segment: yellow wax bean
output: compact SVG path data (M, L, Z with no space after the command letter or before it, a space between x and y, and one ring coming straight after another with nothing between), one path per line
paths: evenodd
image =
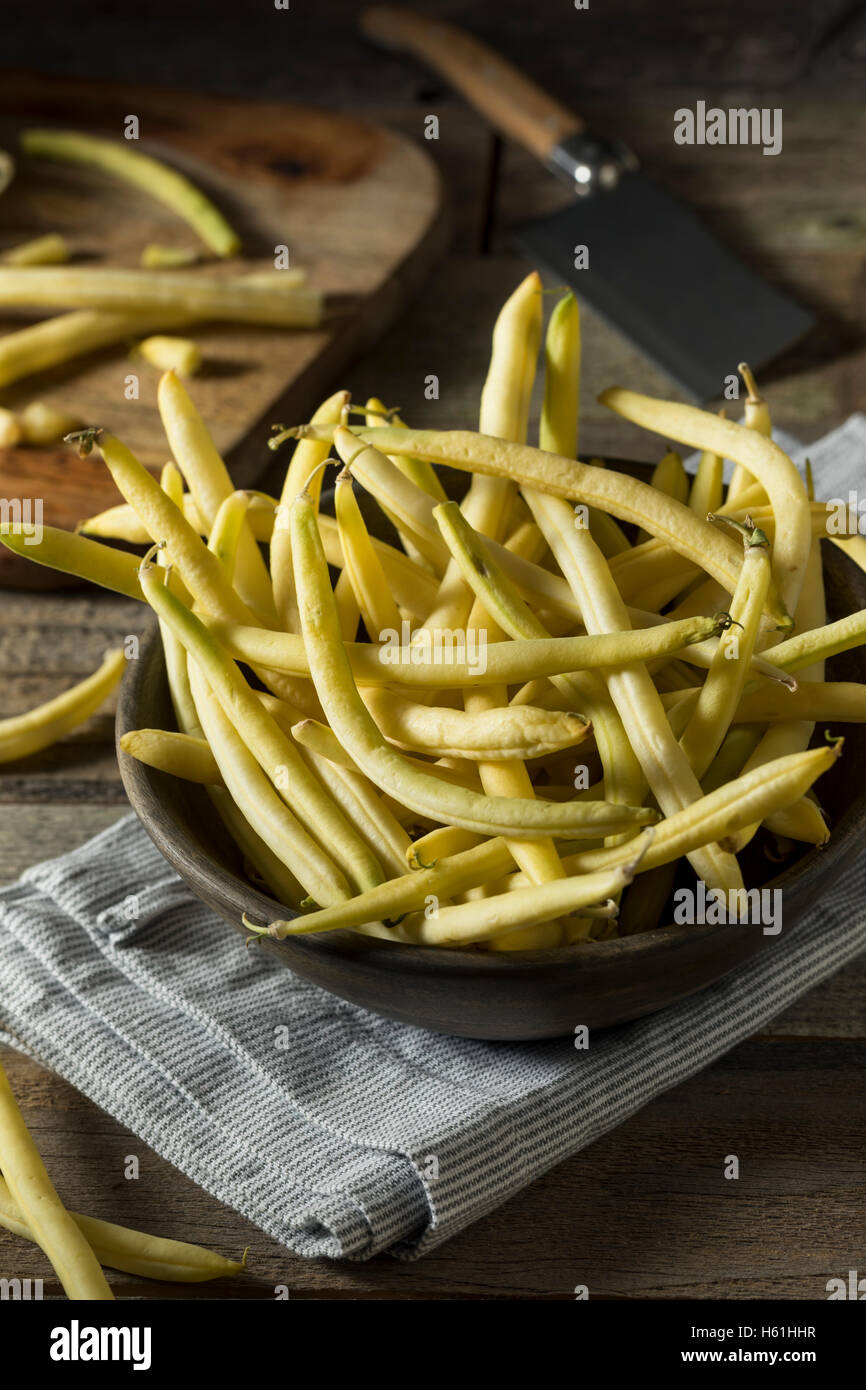
M681 455L675 451L669 450L654 468L650 480L652 486L666 495L685 505L689 499L689 486ZM639 529L637 538L638 544L648 540L648 533L643 529Z
M304 750L303 755L338 807L389 877L402 873L405 867L406 855L410 843L408 834L387 808L376 790L363 774L340 766L329 759L310 750Z
M392 462L417 486L427 493L436 501L446 501L447 496L435 471L429 463L406 456L395 456ZM375 397L369 399L366 404L366 422L368 426L374 427L386 417L395 426L404 427L404 422L396 411L387 411L382 401Z
M750 726L731 726L709 770L701 780L704 793L710 793L739 776L760 738L760 730Z
M149 603L187 649L188 658L201 668L204 679L279 796L296 811L324 852L339 844L342 861L355 882L363 888L382 879L381 867L310 770L289 736L277 724L248 685L236 664L222 652L209 630L164 585L157 569L144 563L140 573L142 589Z
M62 267L8 268L0 265L0 306L37 306L52 309L91 309L104 314L138 314L144 318L176 318L180 314L189 320L211 320L265 325L276 328L316 328L322 317L322 296L314 286L287 281L274 271L274 285L256 284L251 277L224 279L198 273L187 275L182 271L124 270L113 267Z
M366 687L363 694L364 703L387 739L401 747L437 755L470 758L474 760L526 760L576 745L586 737L590 726L579 714L554 712L530 706L462 710L416 703L390 689Z
M625 418L696 448L710 449L745 466L765 487L777 519L777 531L773 559L773 569L781 599L790 615L794 612L800 592L811 545L811 533L806 492L799 474L791 461L775 443L754 430L717 417L696 407L661 401L619 388L612 388L602 393L600 400ZM713 574L722 582L722 574Z
M0 255L0 264L21 267L60 264L68 261L70 256L69 245L64 237L56 233L50 233L12 247Z
M841 747L837 744L789 756L726 783L687 808L653 826L649 844L635 870L638 874L675 861L700 846L726 838L753 819L762 820L774 810L797 800L840 755ZM477 885L495 881L508 871L510 857L503 838L494 838L422 869L408 872L348 901L292 921L275 922L269 930L276 937L352 927L372 920L391 919L423 907L428 896L455 897ZM635 860L637 844L633 841L613 847L585 850L565 856L563 863L568 873L595 873ZM516 886L527 884L526 875L517 872L506 881Z
M431 518L434 500L408 479L386 455L359 440L346 426L337 426L334 431L334 447L359 483L373 496L400 531L408 534L424 559L439 573L447 564L447 554Z
M769 818L768 830L810 843L823 843L827 836L826 823L819 809L809 797L803 797L798 803ZM826 624L826 606L820 540L814 539L796 615L797 625L805 629L819 629ZM770 752L793 753L808 747L814 730L814 723L807 719L768 731L765 736L770 742ZM820 659L801 671L799 679L804 682L824 681L824 662ZM807 487L812 497L811 469L807 463ZM768 752L759 745L755 755L756 759Z
M588 690L595 733L604 773L604 791L614 803L637 804L645 799L646 788L643 771L626 735L623 723L604 681L585 673L554 676L554 688L569 699ZM578 302L572 295L567 295L551 321L545 349L546 365L552 357L560 361L558 388L546 393L539 427L539 443L542 450L560 456L577 456L577 440L572 421L570 398L579 388L581 348L581 328ZM490 587L498 606L504 610L505 626L512 636L539 632L538 618L529 614L503 577L490 570ZM524 496L537 523L539 519L534 508L544 503L534 489L524 488ZM593 516L606 517L609 513L593 508L588 516L591 528ZM573 525L585 524L585 517L576 509ZM630 831L621 836L607 838L608 844L629 838ZM581 619L589 633L590 629L581 608ZM571 769L573 785L578 767ZM546 541L550 545L549 535L540 527ZM570 583L575 599L579 597Z
M542 326L541 281L536 272L531 272L518 286L500 310L494 328L491 358L480 404L482 426L507 439L526 441L530 403ZM470 480L470 485L462 504L465 516L473 527L494 540L503 541L517 492L512 480L478 469ZM446 567L436 601L427 617L424 630L433 631L465 627L474 601L455 563L451 561ZM383 447L370 437L367 441Z
M334 588L334 599L338 615L340 631L344 641L354 641L357 635L358 624L360 619L360 609L350 581L348 573L344 570L339 576Z
M548 636L544 625L529 609L515 588L499 568L487 543L473 531L454 502L436 508L436 518L463 575L503 630L513 638L543 639ZM589 670L578 670L567 674L551 673L551 679L557 691L591 718L605 772L605 795L608 800L624 804L636 804L643 799L645 785L641 771L603 682Z
M340 743L330 728L310 718L299 721L291 726L291 732L296 742L333 762L338 766L359 773L359 767L351 755ZM405 759L413 768L455 785L476 789L479 785L477 770L473 765L462 762L453 768L443 761L433 763L410 757Z
M190 339L166 335L153 335L138 343L137 352L146 362L162 371L174 371L180 378L194 375L201 369L203 358L200 346Z
M765 827L775 835L808 844L824 845L831 839L831 832L819 806L810 792L788 807L769 814L764 823ZM734 837L732 844L736 849L739 837Z
M407 850L407 860L410 870L432 869L439 861L472 848L481 842L481 838L476 833L455 827L438 827L410 844Z
M866 609L862 609L833 623L799 633L775 646L769 654L773 666L788 672L796 671L866 643Z
M313 286L275 271L271 283L263 283L248 275L228 280L195 272L109 268L65 267L6 268L0 265L0 305L94 310L105 313L136 314L149 317L182 314L191 319L249 323L286 328L316 327L321 320L322 296Z
M652 820L654 814L638 808L611 807L606 803L581 803L572 807L517 798L486 797L417 772L383 738L359 696L341 637L313 506L302 493L292 505L292 542L296 585L304 640L311 676L333 732L375 784L418 813L484 832L515 832L530 839L553 835L581 837Z
M202 734L189 682L187 652L167 623L158 618L159 627L171 700L178 728L183 733L194 737ZM176 507L182 505L183 489L183 479L174 462L167 462L161 471L160 486ZM158 552L158 562L164 570L167 583L171 583L173 578L164 549Z
M173 457L185 479L207 531L213 526L219 506L235 491L227 469L202 419L184 386L173 372L166 372L160 380L157 395L159 411ZM266 623L277 619L268 572L249 527L243 519L240 525L235 584L242 601ZM170 540L167 534L153 538Z
M200 319L177 306L167 286L163 308L143 312L83 309L57 315L0 337L0 386L6 386L22 378L58 365L77 357L131 339L139 339L159 330L163 332L185 328ZM213 303L200 305L206 317L213 317ZM239 282L236 297L248 293L243 284ZM259 286L256 292L261 299L263 289Z
M716 654L680 742L698 779L705 775L725 736L743 690L759 629L770 578L769 544L762 531L756 529L746 540L744 561L739 582L731 604L732 629L720 639Z
M419 920L412 933L421 945L465 946L513 933L525 941L527 929L535 928L594 904L604 904L617 895L633 876L633 865L619 865L602 873L577 877L563 877L454 906L440 908L437 914ZM538 949L536 943L527 943L523 949Z
M122 140L112 141L80 133L51 130L31 129L21 132L20 141L21 152L28 156L91 165L135 185L170 207L189 223L208 246L219 256L233 256L240 250L239 238L219 211L185 176L154 158L139 152Z
M395 456L391 460L410 481L437 501L444 500L446 495L432 466L425 461L407 457ZM387 421L401 426L405 423L396 411L388 411L379 398L370 398L365 405L365 422L372 427ZM432 573L432 568L425 559L410 535L396 526L401 544L407 556ZM396 524L396 519L392 517L392 524Z
M324 471L322 467L329 454L328 444L302 439L297 445L287 470L275 516L273 531L270 542L270 566L274 600L279 621L283 628L290 633L298 633L300 629L294 586L289 519L290 507L296 495L308 485L311 496L318 502ZM315 423L333 427L340 421L350 399L348 391L338 391L324 402L312 417ZM337 546L342 566L342 554L338 538Z
M245 869L255 883L256 876L279 902L298 912L307 893L293 873L266 842L255 831L229 793L223 786L208 785L206 789L210 800L229 834L243 855Z
M140 258L140 265L147 269L165 269L190 266L196 263L200 258L200 252L195 248L154 243L149 243L143 248Z
M734 497L730 497L730 488L722 506L716 509L721 514L727 514L728 510L747 509L751 507L765 507L768 503L766 492L760 484L755 482L742 490Z
M354 898L295 919L276 921L269 926L269 934L279 939L292 935L302 935L351 927L356 929L367 922L393 920L405 913L423 908L429 895L438 898L440 902L507 872L513 861L503 840L494 838L439 862L435 867L410 871Z
M154 542L166 544L169 557L195 601L206 610L235 621L249 621L252 614L228 581L217 558L206 547L197 533L156 481L120 441L104 432L99 434L97 444L118 488L135 509Z
M703 793L686 757L676 741L645 665L638 664L607 675L608 688L643 773L664 814L670 815L699 799ZM588 631L597 633L627 626L628 619L604 559L587 531L575 527L571 509L561 500L526 490L526 495L535 516L579 602ZM741 886L742 880L735 859L714 845L693 851L689 859L698 875L710 886L724 888Z
M107 654L101 666L90 676L53 699L23 714L0 720L0 763L18 760L52 745L73 729L86 722L118 684L126 666L126 659L123 649L117 649Z
M136 511L155 543L165 542L169 558L196 604L203 611L230 620L244 622L257 621L257 616L241 599L227 578L217 557L210 552L195 529L186 519L179 507L135 457L119 440L103 432L98 432L98 444L103 457L119 489ZM304 702L306 696L280 673L259 666L257 673L275 692Z
M647 594L658 585L666 585L673 595L689 581L697 572L693 562L676 553L666 544L651 539L642 542L627 552L622 552L611 558L610 565L611 574L624 601L639 598L642 604L649 608L654 606Z
M742 362L738 369L746 384L748 393L745 402L744 411L745 425L765 437L771 437L772 431L771 417L765 400L761 397L751 370L747 363ZM739 462L735 468L729 485L728 498L729 503L737 502L756 482L746 467Z
M59 442L67 434L80 427L80 420L66 411L58 409L46 402L35 400L28 403L19 415L23 444L36 446Z
M576 458L578 450L579 404L581 365L581 344L578 300L568 291L558 301L552 313L545 337L545 383L543 409L545 428L557 438L558 452ZM482 432L489 432L482 424ZM547 447L548 440L540 446Z
M364 441L389 454L408 453L473 472L511 478L519 484L556 497L571 499L606 511L623 520L643 526L653 535L665 540L674 550L702 568L733 594L742 556L734 544L684 506L639 480L535 449L467 431L419 431L385 428L353 430ZM780 626L791 627L791 616L777 592L771 591L770 614ZM327 427L312 425L300 427L304 438L332 438ZM802 493L802 483L789 461L771 441L758 440L762 449L776 450L782 461L781 470L791 467ZM801 532L808 538L808 520L805 513L795 527L798 544ZM710 416L713 427L737 430L741 428ZM633 393L622 393L630 410ZM759 437L743 430L750 443ZM665 404L638 397L654 406Z
M726 844L745 826L755 821L760 822L775 811L798 800L841 754L840 742L800 753L787 755L740 775L654 827L650 845L639 866L641 872L675 861L699 846L717 842ZM614 849L590 850L567 855L564 860L568 873L596 872L622 860L624 856L633 851L632 844Z
M190 322L190 317L177 309L151 313L113 312L84 309L53 316L0 337L0 387L5 387L22 378L58 365L80 356L131 338L140 337L159 329L163 330L184 327Z
M486 433L525 444L541 327L540 284L530 275L504 305L494 327L491 357L480 405L479 429ZM502 537L515 513L516 491L512 482L493 478L473 478L464 505L480 530ZM541 884L565 877L553 838L528 840L517 837L506 840L511 855L532 882ZM495 758L478 762L482 788L489 796L535 797L535 791L524 763ZM556 921L526 922L520 931L492 934L489 947L494 950L517 950L560 945L564 935L562 925ZM466 713L487 716L509 703L507 687L467 688L463 697ZM484 633L487 641L503 635L477 594L467 619L467 632ZM535 552L534 523L528 522L507 542L509 551L520 553L522 546ZM559 395L559 383L549 382L550 392ZM569 365L558 359L564 375L569 375ZM448 567L454 573L453 556Z
M344 560L344 570L353 591L367 630L372 640L382 641L384 632L401 630L402 620L377 554L372 544L353 490L351 474L344 470L339 476L335 488L335 512Z
M736 507L726 507L720 515L746 523L750 520L763 529L771 540L775 537L776 523L775 515L772 508L765 504L760 506ZM809 502L808 507L809 512L810 530L814 539L827 536L828 515L825 503ZM851 520L850 524L852 531L855 523Z
M866 684L851 682L813 682L800 683L796 691L790 692L775 684L764 689L750 691L743 696L738 705L734 716L737 722L764 723L783 720L825 721L859 723L866 719Z
M403 685L409 687L462 688L469 684L517 684L533 678L606 667L618 667L670 654L719 634L727 621L718 617L699 617L643 629L593 635L497 642L484 645L459 638L452 644L444 637L414 646L391 639L382 644L345 643L346 654L356 681L362 685ZM311 670L305 643L297 636L204 616L207 624L224 647L237 660L303 676Z
M228 495L220 505L215 517L208 542L208 549L218 557L230 584L234 582L238 548L250 501L249 493L238 491Z
M23 433L20 421L14 412L4 407L0 407L0 448L13 448L22 441Z
M122 503L98 513L79 524L78 531L94 537L123 540L131 544L146 545L151 544L151 537L130 504ZM248 519L256 541L269 541L272 534L276 501L262 493L247 489L250 500ZM193 527L199 536L204 537L209 529L202 520L191 494L182 490L176 503L186 519Z
M697 516L706 517L708 513L720 511L723 501L723 459L712 451L704 450L701 454L695 476L692 482L688 500L690 508ZM718 412L723 416L724 410Z
M589 525L590 533L605 556L611 558L627 552L631 547L619 524L609 514L593 509L589 517Z
M252 828L316 902L331 905L350 897L349 885L338 867L289 809L242 739L204 678L196 661L189 663L190 682L199 722L219 768L222 780L236 805Z
M50 1261L68 1297L72 1300L113 1300L113 1295L95 1255L83 1233L61 1203L13 1096L5 1071L0 1065L0 1166L12 1197L24 1222Z
M651 482L654 487L682 503L687 503L689 492L688 477L684 468L681 455L672 450L667 452L653 470Z
M162 308L145 311L82 309L56 315L0 337L0 387L8 385L24 377L56 366L83 355L121 342L143 338L159 330L165 332L185 328L200 319L177 306L168 290ZM212 306L201 306L206 317L212 317ZM239 292L247 293L239 281Z
M102 1265L141 1277L172 1282L196 1283L237 1274L243 1271L244 1262L230 1260L202 1247L179 1241L147 1234L109 1222L70 1211L70 1216ZM35 1241L35 1237L5 1181L0 1177L0 1224L26 1240Z
M221 777L217 763L206 741L202 738L184 733L152 729L141 729L126 732L120 739L120 746L123 752L154 768L180 778L202 784L220 785Z
M421 618L427 615L438 591L438 581L432 573L396 548L371 536L371 542L398 605L414 618ZM328 563L339 569L343 564L343 555L335 519L323 514L319 518L320 532Z

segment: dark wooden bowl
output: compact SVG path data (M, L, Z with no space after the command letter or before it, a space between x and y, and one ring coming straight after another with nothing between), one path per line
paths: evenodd
M716 926L664 927L622 939L508 954L416 947L363 937L348 931L263 941L262 946L296 972L334 994L377 1013L438 1032L492 1040L530 1040L571 1034L576 1026L605 1027L646 1015L706 988L775 937L764 937L759 925L733 924ZM195 893L243 935L242 913L264 921L293 914L244 878L240 855L216 817L204 789L153 770L118 750L121 774L132 805L155 844ZM844 860L861 849L866 813L866 796L861 769L866 743L866 726L847 726L845 755L820 782L820 798L833 826L832 839L824 849L810 849L764 886L783 889L783 931L821 895ZM124 678L117 715L117 736L140 727L174 728L160 641L154 632ZM866 576L836 547L823 543L829 621L866 606ZM829 667L832 679L866 679L866 663L859 650L835 658ZM755 886L773 870L757 839L745 867L748 885Z

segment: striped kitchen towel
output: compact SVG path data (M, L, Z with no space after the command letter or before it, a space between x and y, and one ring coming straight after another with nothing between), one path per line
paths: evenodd
M261 951L244 949L242 938L189 893L132 817L126 817L78 851L28 870L17 884L0 892L0 1038L55 1070L208 1191L301 1255L363 1259L385 1250L404 1258L417 1258L503 1202L548 1169L615 1126L655 1096L700 1070L866 949L866 901L861 864L854 859L815 910L771 939L760 953L704 993L646 1019L595 1035L588 1050L576 1050L571 1038L511 1045L445 1037L374 1016L303 981ZM866 419L859 416L810 451L823 494L847 492L852 461L863 477Z

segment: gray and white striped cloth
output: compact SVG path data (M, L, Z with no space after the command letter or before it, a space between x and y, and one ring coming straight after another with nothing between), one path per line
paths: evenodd
M497 1044L445 1037L379 1018L306 983L262 953L244 949L241 937L189 894L132 817L126 817L80 850L27 871L17 884L0 892L0 1038L55 1070L208 1191L300 1255L363 1259L385 1250L406 1259L420 1256L503 1202L546 1170L615 1126L655 1096L699 1071L866 948L866 905L862 866L854 860L813 912L774 938L752 959L703 994L649 1018L594 1036L588 1050L576 1050L570 1038L530 1044ZM854 464L863 478L866 420L861 415L810 450L823 495L847 493Z

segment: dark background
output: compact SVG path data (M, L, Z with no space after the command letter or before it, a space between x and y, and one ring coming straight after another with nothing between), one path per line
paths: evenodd
M866 22L861 0L762 1L590 0L590 9L576 13L570 0L458 0L432 0L408 7L465 26L527 68L555 94L567 101L583 91L605 94L614 89L690 84L788 88L802 83L837 96L842 83L855 100L866 76ZM362 6L349 0L292 0L289 12L276 11L270 0L209 0L195 4L155 0L52 2L33 7L3 4L1 53L5 64L98 77L102 74L303 101L380 105L387 89L393 103L424 99L436 85L399 59L376 57L356 35L355 19Z

